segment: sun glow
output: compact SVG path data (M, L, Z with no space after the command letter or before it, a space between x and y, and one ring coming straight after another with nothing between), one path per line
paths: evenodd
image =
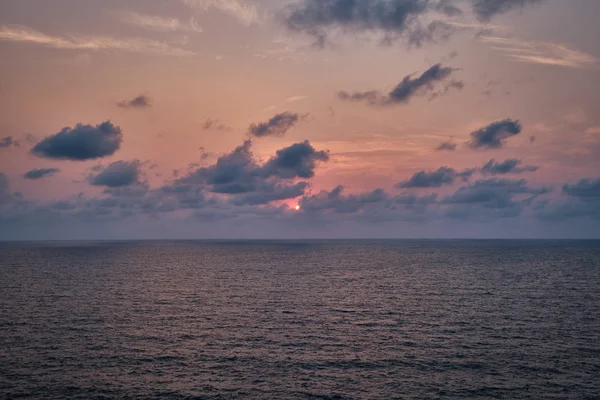
M296 211L299 211L300 209L300 205L296 205L295 208Z

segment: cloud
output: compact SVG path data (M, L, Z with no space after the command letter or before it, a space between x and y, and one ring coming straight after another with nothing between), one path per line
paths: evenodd
M520 38L495 36L489 35L481 35L477 37L484 43L490 44L494 50L501 52L515 61L572 68L588 68L596 66L599 61L597 57L579 50L571 48L564 44L536 41L530 41Z
M493 149L502 147L507 139L522 132L522 127L519 121L515 121L510 119L505 119L505 120L494 122L485 127L471 133L471 141L467 142L467 146L472 149Z
M475 14L480 20L487 21L494 17L496 15L507 12L515 8L521 7L521 8L527 5L541 3L546 0L472 0L473 4L473 10Z
M318 235L333 237L361 234L367 232L366 236L388 235L413 236L440 236L440 229L452 229L444 233L459 237L473 232L468 225L456 225L455 219L485 222L485 233L504 226L505 221L493 221L525 215L511 226L518 228L536 224L531 218L553 221L577 218L593 224L600 216L597 197L587 194L590 187L600 186L597 181L587 180L570 186L584 189L586 201L569 195L569 201L554 204L538 197L548 192L547 188L532 188L523 180L494 179L479 181L459 189L454 193L441 199L434 193L422 196L411 193L392 196L381 189L357 193L347 193L342 185L315 193L306 193L309 189L309 182L280 179L276 176L267 177L257 172L266 164L257 162L250 154L250 164L245 168L244 178L255 176L255 189L237 193L216 193L211 191L212 187L197 180L187 182L173 181L154 189L142 184L105 189L98 197L87 197L81 194L47 202L27 200L17 193L11 193L6 176L0 173L0 237L15 239L19 233L44 232L43 238L56 238L78 225L83 235L71 232L64 238L113 238L117 235L132 237L137 233L149 238L170 237L176 232L182 237L226 237L256 234L263 237L306 236ZM300 210L270 203L288 199L297 199ZM112 233L95 237L86 236L97 227L110 228ZM249 146L245 143L227 155L249 150ZM149 221L156 221L155 227L144 225ZM183 231L176 231L177 226L187 228ZM419 231L426 226L434 230Z
M218 193L234 193L243 192L246 187L251 186L253 181L257 175L256 171L259 169L251 150L252 142L249 139L240 146L236 147L233 151L218 158L215 164L207 167L198 168L187 175L177 180L177 184L208 185L211 191Z
M20 147L20 142L16 140L11 136L8 136L1 139L0 140L0 148L19 147Z
M463 15L463 11L454 4L452 0L439 0L439 1L435 7L436 10L449 17L457 17Z
M222 12L230 15L234 17L244 24L246 25L250 25L254 23L260 22L260 17L259 12L256 6L244 0L182 0L188 7L205 11L214 8Z
M490 207L502 207L507 204L510 197L515 194L525 194L540 195L548 192L547 188L534 189L527 186L527 181L523 179L519 180L499 179L495 179L479 180L468 186L462 187L453 194L443 199L441 203L448 204L469 204L484 203Z
M62 129L59 133L46 137L34 146L31 150L32 153L40 157L81 161L100 158L112 155L120 148L122 141L122 132L120 128L114 125L109 121L107 121L95 126L89 125L77 124L74 128L66 127Z
M507 159L502 162L497 162L493 159L491 159L481 168L481 172L485 175L496 175L507 174L511 173L516 174L527 172L534 172L540 168L536 166L526 166L520 167L521 160L515 159Z
M75 34L63 37L48 35L25 26L5 25L0 25L0 40L29 43L64 50L111 51L117 51L174 56L193 56L195 53L181 48L175 47L163 42L136 38L117 38L109 36L83 36Z
M451 33L452 29L448 24L438 20L424 22L426 18L420 18L431 11L436 11L446 15L456 15L459 10L447 1L435 3L423 0L304 0L287 7L284 11L284 22L291 31L307 34L315 38L315 44L322 47L327 43L331 35L337 32L355 34L367 34L376 33L382 35L382 43L390 44L402 38L410 44L419 46L424 42L446 37Z
M128 108L141 109L151 107L151 101L149 97L145 95L139 95L131 100L118 102L117 105L118 107L128 109Z
M288 147L278 150L275 156L270 159L263 167L263 174L277 176L284 179L303 178L310 178L314 176L314 171L318 162L329 162L329 153L325 151L318 151L307 141L294 144Z
M587 179L583 179L576 183L571 185L565 184L562 189L563 193L576 198L586 201L600 201L600 178L595 180Z
M452 151L456 150L457 146L457 144L451 142L451 140L447 140L449 141L443 142L439 145L436 148L437 151Z
M476 170L470 169L460 172L459 172L452 168L446 167L442 167L435 171L421 171L416 173L408 180L395 185L399 188L428 188L439 187L446 185L453 184L456 178L460 178L464 181L467 181Z
M48 168L46 169L33 169L25 173L24 176L25 179L36 180L55 174L59 172L60 172L60 170L56 168Z
M262 164L256 160L251 150L252 142L248 140L231 152L219 157L215 164L191 171L188 175L176 180L176 185L170 188L174 191L185 191L197 187L212 193L230 196L232 204L240 205L257 204L265 204L275 200L281 200L298 197L303 194L308 184L304 182L291 182L296 179L306 179L314 177L316 164L329 161L329 153L315 150L308 141L297 143L279 150L269 160Z
M461 90L465 87L465 83L463 81L451 80L441 89L433 92L427 97L430 101L436 98L447 94L450 90L454 89Z
M87 178L90 184L96 186L105 186L111 188L118 188L132 185L140 183L139 179L141 172L141 163L137 160L132 161L117 161L110 164L95 175L91 175Z
M600 220L600 204L593 202L583 201L579 201L565 201L549 204L546 202L541 202L536 210L536 216L544 220L555 221L574 219L578 219L583 222L594 221L593 224L596 224L595 220ZM576 230L580 236L581 228L578 223Z
M293 96L289 97L284 101L287 103L295 102L307 99L307 96L299 95L297 96Z
M4 173L0 172L0 205L8 203L12 198L10 191L9 181L7 176Z
M300 182L293 184L289 184L270 182L262 182L261 186L253 192L243 194L232 199L232 203L238 206L249 205L260 205L269 204L270 202L296 198L304 194L309 185L307 182Z
M489 179L485 180L479 180L472 184L460 188L453 194L442 199L441 204L453 206L446 210L446 215L452 218L465 219L478 216L495 217L515 217L521 214L525 207L529 204L538 196L550 192L549 188L532 188L527 185L527 181L523 179L519 180L497 179ZM517 198L517 196L525 196L525 198Z
M368 204L382 202L389 197L381 188L368 193L356 195L343 195L344 187L340 185L330 191L322 191L317 194L303 197L299 202L300 208L303 212L319 212L329 210L342 214L351 213L356 213Z
M449 67L444 67L440 64L434 65L417 77L413 78L409 75L404 78L392 91L385 95L382 94L378 91L373 90L369 91L349 93L345 91L338 92L338 97L342 100L348 101L365 102L372 106L384 106L407 103L412 97L431 93L435 90L434 84L445 80L456 70ZM453 87L461 89L462 85L458 85L453 81L446 87L446 91Z
M542 202L536 207L537 216L543 219L553 221L557 221L573 219L578 219L582 221L593 221L600 220L600 178L594 179L584 178L573 184L565 184L562 188L562 192L567 198L555 203Z
M202 126L203 130L208 130L223 131L228 131L232 130L232 128L228 126L223 124L217 119L207 119L203 122Z
M257 124L251 124L247 132L252 136L259 137L272 136L281 137L298 122L302 118L299 114L287 112L277 114L266 122L264 122Z
M433 194L421 197L411 193L395 196L391 196L382 189L377 189L368 192L355 194L344 194L345 188L340 185L330 191L323 190L316 194L306 195L299 201L300 211L299 215L305 223L309 221L313 224L320 226L332 223L346 223L350 221L355 221L361 224L385 224L397 221L423 221L436 214L434 208L437 203L437 195Z
M198 33L202 32L202 28L198 24L194 17L190 18L189 23L185 23L176 18L164 18L166 17L148 15L125 11L127 12L120 13L120 17L121 21L136 26L151 30L170 32Z

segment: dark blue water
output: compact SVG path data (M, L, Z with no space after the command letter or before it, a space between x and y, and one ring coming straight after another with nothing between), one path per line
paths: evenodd
M0 245L0 397L34 399L479 399L600 399L600 242L490 241L343 241L339 242L181 242L15 244Z

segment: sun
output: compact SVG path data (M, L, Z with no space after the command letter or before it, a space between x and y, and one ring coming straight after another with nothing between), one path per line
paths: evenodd
M299 211L300 209L300 205L296 205L295 208L296 211Z

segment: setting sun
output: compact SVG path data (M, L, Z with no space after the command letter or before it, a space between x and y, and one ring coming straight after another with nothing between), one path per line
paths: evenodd
M299 211L300 210L300 206L298 205L296 205L295 208L296 211Z

